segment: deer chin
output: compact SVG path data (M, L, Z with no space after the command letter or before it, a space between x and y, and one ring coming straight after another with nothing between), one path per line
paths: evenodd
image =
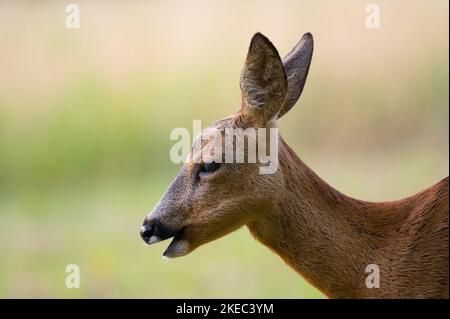
M181 230L174 232L167 233L167 232L160 235L152 235L147 242L148 246L171 238L173 239L162 255L165 257L172 258L184 256L190 252L190 246L184 232L185 228L182 228Z
M191 251L190 246L188 240L181 235L182 236L175 236L172 240L168 247L166 249L163 254L164 257L173 258L180 257L186 255Z

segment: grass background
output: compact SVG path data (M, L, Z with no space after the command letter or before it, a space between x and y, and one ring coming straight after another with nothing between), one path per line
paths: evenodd
M366 200L393 200L416 193L448 175L448 102L448 1L372 1L380 6L381 29L365 28L367 1L320 1L139 1L127 2L77 1L81 11L81 29L67 29L64 24L66 3L58 1L1 1L0 9L0 297L192 297L319 298L323 296L250 236L245 228L200 248L188 256L167 262L161 259L166 242L146 248L138 234L142 220L160 198L179 168L169 161L169 132L176 127L192 127L192 119L200 119L206 125L235 111L239 104L239 75L252 34L259 30L271 39L283 55L290 51L304 32L311 31L315 38L315 51L308 81L299 103L279 124L280 132L301 158L329 183L346 194ZM79 264L81 271L81 289L65 289L65 266L72 263Z

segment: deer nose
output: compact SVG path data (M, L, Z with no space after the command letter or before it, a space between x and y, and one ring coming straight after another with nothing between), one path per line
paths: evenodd
M146 219L140 229L140 234L143 240L148 244L152 244L175 236L179 231L173 229L165 225L160 221L156 219L152 219L150 220Z
M155 227L153 223L144 223L140 230L140 234L143 240L147 243L148 243L150 239L153 235L155 231Z

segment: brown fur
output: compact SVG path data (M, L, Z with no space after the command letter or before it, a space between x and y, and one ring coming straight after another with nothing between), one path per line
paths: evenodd
M160 202L143 223L148 234L162 234L160 240L175 236L165 253L170 257L178 257L189 253L201 245L225 235L245 225L258 240L279 255L282 259L327 296L334 298L448 298L448 231L449 221L448 194L449 182L448 177L418 194L398 201L374 203L353 199L337 191L321 179L299 159L292 149L279 136L279 167L275 174L259 175L259 164L224 164L212 174L200 174L203 163L186 163ZM223 132L227 127L272 127L276 119L290 110L300 96L309 68L313 48L312 35L306 34L292 52L282 61L273 45L262 34L257 34L252 41L241 79L243 102L238 114L211 125ZM377 264L380 270L380 287L370 289L365 286L366 268L370 264ZM285 100L280 97L279 90L284 91Z
M286 262L329 297L336 298L448 298L448 177L431 187L415 195L398 201L375 203L366 202L350 198L337 191L322 180L303 163L283 141L280 154L282 175L289 176L281 181L282 195L275 198L270 208L264 210L263 217L249 224L249 229L255 237L282 257ZM378 264L381 276L380 288L368 289L365 285L365 267L369 264Z

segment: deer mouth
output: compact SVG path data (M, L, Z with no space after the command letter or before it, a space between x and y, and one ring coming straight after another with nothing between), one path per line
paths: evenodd
M171 242L164 252L163 256L171 258L182 256L188 253L189 247L188 243L185 237L185 231L186 227L176 230L169 228L161 223L157 221L150 224L147 224L141 227L141 236L147 245L151 245L168 239L173 238Z
M172 258L179 257L183 256L189 253L190 249L189 248L189 243L187 239L185 233L185 229L187 228L183 228L174 235L172 240L163 253L164 258L165 257Z

